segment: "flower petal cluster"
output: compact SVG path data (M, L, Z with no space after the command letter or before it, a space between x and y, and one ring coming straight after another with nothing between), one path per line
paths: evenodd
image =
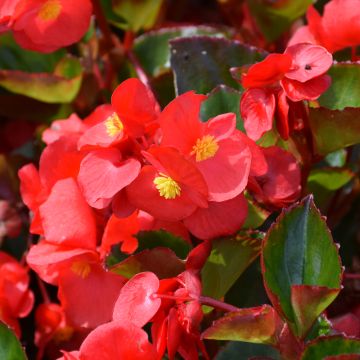
M267 131L271 130L274 115L277 119L277 127L280 134L285 140L289 138L289 109L292 103L304 100L315 100L330 86L331 78L325 74L332 64L332 56L325 48L313 44L300 43L287 48L283 54L271 54L264 60L249 67L248 71L242 74L241 83L246 90L243 95L240 104L240 109L247 135L253 140L257 140Z
M88 29L92 12L91 0L77 0L75 8L73 0L6 0L0 6L0 32L4 31L11 30L17 43L23 48L46 53L51 52L79 41Z

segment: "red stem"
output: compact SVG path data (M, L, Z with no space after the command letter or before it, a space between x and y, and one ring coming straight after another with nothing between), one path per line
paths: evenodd
M344 273L344 278L351 279L360 280L360 274L350 273Z
M45 304L49 304L51 302L45 286L42 280L37 276L36 276L39 288Z
M137 75L141 82L149 88L151 89L151 87L150 82L148 77L137 58L133 51L130 48L127 52L127 54L128 58L134 67L135 70Z
M209 297L204 296L200 296L199 299L200 303L203 305L212 306L210 307L216 308L220 310L222 310L226 312L233 312L241 310L241 309L237 307Z
M91 0L92 2L94 13L98 24L101 31L104 36L107 46L111 48L115 46L115 45L110 28L106 19L103 12L101 5L98 0Z

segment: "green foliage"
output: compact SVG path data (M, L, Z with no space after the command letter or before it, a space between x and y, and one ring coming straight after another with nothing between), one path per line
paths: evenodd
M26 357L22 347L19 341L15 335L4 323L0 323L0 359L5 360L26 360Z

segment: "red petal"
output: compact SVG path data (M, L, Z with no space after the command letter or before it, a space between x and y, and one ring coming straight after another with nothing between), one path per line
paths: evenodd
M208 134L214 136L217 141L225 139L231 136L236 130L236 115L233 113L225 113L227 114L222 114L215 117L211 119L205 123L206 127L204 130L204 134Z
M58 181L54 186L48 198L40 207L40 212L45 238L50 242L84 248L95 248L96 244L96 225L94 215L90 208L83 197L74 179L69 178Z
M276 125L279 133L281 137L286 141L289 137L289 124L288 119L289 105L287 101L286 93L283 91L281 91L276 94L277 98L276 117Z
M266 86L271 85L281 79L282 79L285 74L291 67L292 59L290 55L286 54L270 54L262 61L251 66L246 74L242 74L242 83L243 87L248 88L254 88Z
M123 287L115 304L113 315L113 320L119 320L124 323L130 323L139 327L143 327L156 313L160 307L162 301L158 298L154 297L159 288L160 282L156 275L150 272L142 272L144 273L139 273L130 279Z
M240 106L241 115L244 121L244 126L247 134L252 140L256 141L267 131L271 130L275 108L275 97L272 92L258 88L246 90L241 99Z
M90 152L82 161L78 177L79 184L86 199L89 205L96 208L103 208L108 205L116 193L131 183L139 174L141 166L136 159L129 159L121 162L121 152L115 148L110 148Z
M317 44L317 41L312 33L309 28L309 26L303 26L299 28L298 28L294 34L292 36L287 45L290 46L301 43Z
M195 94L192 90L186 93L179 96L169 103L160 115L159 120L163 135L161 145L174 147L184 154L189 154L197 139L201 137L201 131L202 125L199 116L201 103L207 96Z
M281 81L281 85L286 93L287 97L293 101L311 100L315 100L323 93L327 90L331 83L331 78L327 75L322 75L312 79L303 83L298 81L285 78Z
M95 328L104 323L111 321L114 305L122 287L125 281L123 277L110 272L105 271L101 265L96 263L87 263L85 262L79 265L88 266L88 273L79 274L73 271L74 266L63 270L59 277L59 289L58 296L65 312L67 318L74 326L90 328Z
M323 74L331 67L333 61L332 56L326 49L322 47L317 45L305 44L297 44L287 48L284 52L291 55L293 59L293 62L290 70L285 74L286 78L302 82L305 82Z
M156 120L160 112L159 106L152 92L139 80L135 78L130 78L121 83L115 90L111 98L111 102L120 119L123 123L127 132L132 136L139 137L143 135L146 130L146 127Z
M120 321L114 321L100 326L90 333L83 343L80 348L80 358L83 360L95 360L93 359L110 360L120 359L123 360L156 360L157 357L154 346L148 341L148 336L145 331L130 323L124 323Z
M200 239L209 239L221 236L230 235L239 230L245 221L247 214L247 202L242 194L230 200L222 202L209 202L209 207L205 209L198 208L194 213L184 220L184 223L190 232Z

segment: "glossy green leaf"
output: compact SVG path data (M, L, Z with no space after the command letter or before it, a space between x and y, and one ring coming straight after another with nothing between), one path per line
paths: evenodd
M159 247L145 250L130 256L123 261L111 268L110 271L123 276L129 278L140 272L150 271L156 274L159 279L175 277L180 273L185 270L185 263L177 257L173 251L168 248L162 247Z
M360 143L360 122L358 121L360 114L360 108L346 108L343 110L332 110L321 107L319 108L309 108L309 121L313 136L315 149L318 154L325 155L348 146Z
M318 318L313 325L311 329L307 335L306 340L309 341L314 339L320 336L324 336L329 335L332 329L332 326L330 322L323 313L322 315L318 317Z
M223 84L238 89L241 85L233 79L230 73L230 68L253 63L261 60L266 56L265 52L254 47L242 43L238 41L233 41L223 38L219 38L204 36L196 36L198 37L181 38L170 41L171 55L171 66L174 72L176 89L178 94L191 90L204 94L208 93L217 86Z
M218 115L231 112L236 114L237 122L237 128L244 132L244 127L243 122L240 115L239 108L240 101L242 92L229 87L225 85L219 85L209 94L207 99L202 103L201 112L201 117L205 122L209 119Z
M8 328L5 324L0 322L0 359L5 360L25 360L26 358L25 354L21 345L19 341L13 332L13 331Z
M271 344L275 345L277 341L277 335L283 324L276 312L270 305L264 305L259 307L253 308L240 309L239 311L230 312L221 318L213 322L212 326L203 332L202 337L206 339L241 341L254 343Z
M302 337L320 314L331 302L340 290L342 274L340 259L336 247L326 223L315 206L312 197L308 196L301 202L283 211L268 232L263 245L262 258L263 274L268 294L275 308L284 315L295 334Z
M135 0L137 1L129 0L112 0L112 8L115 14L119 16L126 21L127 26L126 28L135 32L137 32L140 30L147 30L153 27L157 20L162 6L165 0Z
M216 356L215 360L247 360L257 356L262 359L280 359L280 356L277 350L268 345L256 344L240 342L230 341L225 347L220 350Z
M335 167L341 167L345 166L346 162L347 155L347 151L344 149L340 149L338 150L333 152L326 155L325 159L324 159L328 166Z
M169 41L175 38L184 37L188 37L198 35L205 35L219 37L223 37L227 36L227 33L218 28L207 26L182 26L180 27L164 28L148 32L136 38L133 49L139 61L146 72L146 73L152 77L158 76L166 72L170 71L170 52Z
M313 2L312 0L295 0L275 1L253 0L247 0L247 3L254 18L262 33L268 42L272 42L281 36L284 32L290 28L291 24L305 13L307 9Z
M156 231L144 231L140 232L137 236L139 243L138 252L147 249L153 249L157 247L166 247L170 249L181 259L185 259L187 256L191 248L190 244L183 239L172 234L172 233L162 230Z
M347 338L340 336L330 336L328 337L321 337L314 341L309 345L306 348L302 355L301 360L322 360L329 356L336 355L355 354L360 355L360 339Z
M341 110L347 107L360 107L360 63L335 63L328 72L331 77L332 81L331 85L327 91L319 98L319 104L324 107L335 110Z
M80 89L82 77L82 67L79 61L75 58L69 57L64 57L56 66L53 73L31 73L15 70L0 70L0 86L11 92L27 96L34 99L49 103L70 103L75 97Z
M245 195L248 203L248 214L245 222L243 226L243 228L248 229L255 229L261 226L271 213L269 211L265 209L260 207L255 201L253 201L251 197Z
M261 233L244 233L238 235L234 238L227 238L214 240L212 250L203 268L201 273L203 289L203 295L212 297L218 299L224 296L230 288L244 271L259 254L261 243Z

